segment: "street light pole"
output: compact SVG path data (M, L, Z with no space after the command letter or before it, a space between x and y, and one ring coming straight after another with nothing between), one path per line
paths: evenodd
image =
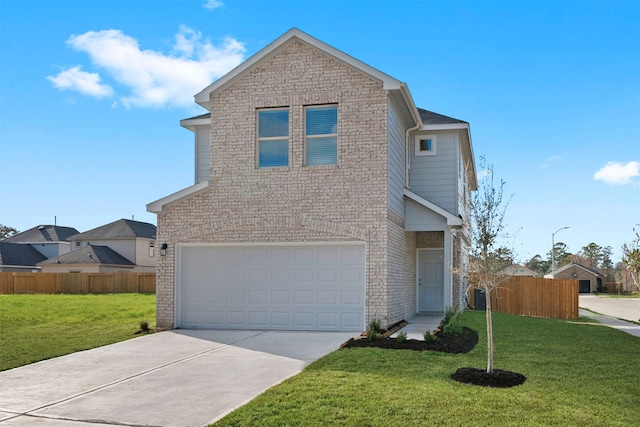
M552 261L552 265L551 274L552 278L553 278L555 271L555 242L554 240L555 234L562 230L570 228L571 227L566 226L559 229L552 233L552 249L551 253Z

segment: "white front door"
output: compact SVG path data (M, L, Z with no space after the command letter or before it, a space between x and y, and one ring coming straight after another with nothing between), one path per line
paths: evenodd
M435 250L431 249L418 250L418 266L417 270L418 290L418 311L422 313L444 313L444 251L439 249Z

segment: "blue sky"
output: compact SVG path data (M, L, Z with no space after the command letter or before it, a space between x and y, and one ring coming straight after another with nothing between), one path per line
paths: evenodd
M590 242L613 247L615 262L620 258L620 245L631 241L633 226L640 223L640 1L435 1L235 1L231 0L145 1L56 1L0 0L0 223L22 229L55 222L84 231L124 217L155 223L155 215L146 212L146 204L194 183L193 133L179 126L178 120L205 112L192 101L194 94L294 26L397 79L407 82L417 106L470 122L476 159L484 155L498 177L506 181L505 193L514 194L506 215L510 237L505 244L513 248L521 261L550 250L552 232L568 225L554 237L575 253Z

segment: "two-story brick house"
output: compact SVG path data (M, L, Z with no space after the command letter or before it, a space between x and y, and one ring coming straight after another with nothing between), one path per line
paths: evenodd
M195 96L195 101L210 113L180 122L195 133L196 149L195 185L149 204L146 209L158 215L157 247L164 247L157 268L157 324L162 327L362 331L374 317L387 326L420 312L442 313L447 306L463 306L464 285L449 266L466 266L468 241L469 193L476 188L474 160L468 123L417 108L405 84L298 30L292 29Z

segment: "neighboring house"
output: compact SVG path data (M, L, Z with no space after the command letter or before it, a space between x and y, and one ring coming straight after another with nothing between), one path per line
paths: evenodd
M30 245L26 244L15 243L7 242L6 239L0 241L0 272L38 272L40 269L37 264L46 259L46 257Z
M590 293L602 290L606 277L600 273L583 265L576 263L571 263L562 267L555 271L555 274L544 276L554 279L562 279L579 280L579 293Z
M155 244L156 226L152 224L126 219L121 219L109 224L81 233L69 237L71 244L71 252L49 259L40 263L43 272L105 272L122 271L155 272L156 260Z
M14 235L1 241L11 243L27 244L31 246L47 258L58 256L69 252L71 248L71 244L67 238L80 232L72 227L68 227L53 225L39 225L23 232Z
M536 277L539 275L532 270L526 267L519 264L513 264L508 266L501 270L501 272L507 275L514 276L521 276Z
M157 324L161 327L362 331L373 318L386 326L420 313L442 313L448 307L464 307L462 275L454 275L450 266L466 268L468 262L470 193L477 186L469 126L466 122L417 108L405 84L294 28L194 97L209 113L180 122L195 133L195 185L149 204L146 209L158 215L158 244L166 249L157 261Z

